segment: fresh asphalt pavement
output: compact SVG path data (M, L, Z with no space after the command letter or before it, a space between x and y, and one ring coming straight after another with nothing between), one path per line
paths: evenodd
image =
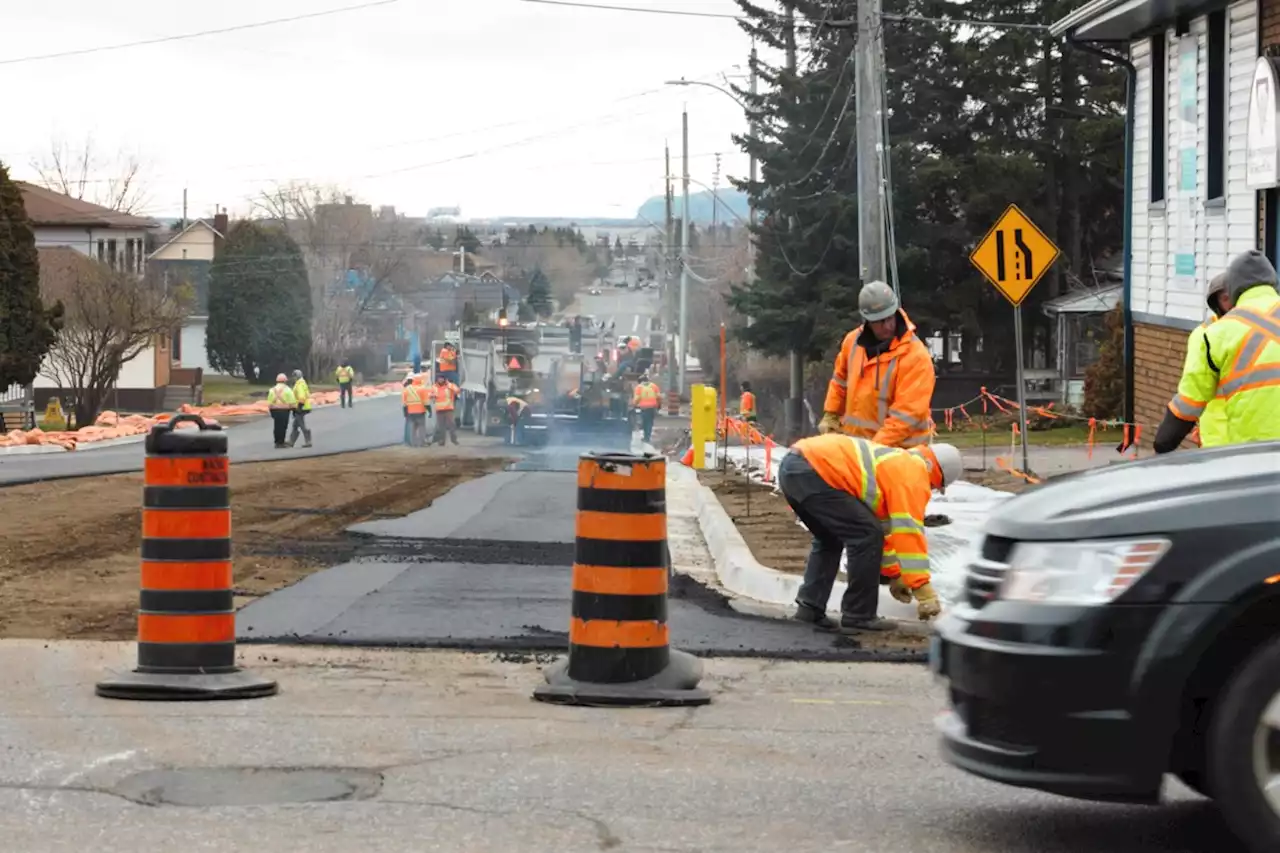
M327 406L315 409L308 418L313 435L313 448L307 449L300 445L284 450L274 448L271 421L267 417L227 428L229 455L232 462L256 462L358 451L395 445L402 442L404 423L398 398L361 398L350 408ZM83 449L67 453L0 456L0 486L81 476L123 473L141 470L146 455L140 441L98 449Z

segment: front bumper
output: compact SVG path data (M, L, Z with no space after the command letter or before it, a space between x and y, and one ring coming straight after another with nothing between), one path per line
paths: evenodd
M951 708L936 719L943 757L958 768L993 781L1084 799L1132 802L1157 802L1164 768L1150 757L1149 745L1124 702L1125 662L1107 651L992 639L976 634L962 607L937 622L931 644L930 665L935 675L947 683Z

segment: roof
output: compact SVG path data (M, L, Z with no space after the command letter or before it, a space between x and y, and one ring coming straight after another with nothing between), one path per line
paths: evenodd
M202 227L210 231L218 238L223 238L224 235L217 231L213 226L203 219L197 219L153 252L148 257L153 257L160 252L177 241L189 232L198 227Z
M1041 306L1046 315L1052 316L1063 313L1069 314L1088 313L1104 313L1113 309L1120 301L1123 289L1121 285L1099 288L1082 288L1047 301Z
M33 226L89 226L102 228L143 229L155 227L157 223L152 219L119 212L26 182L17 182L28 218Z
M1198 16L1228 5L1226 0L1155 0L1091 0L1049 26L1049 34L1056 38L1066 37L1079 41L1128 41L1156 27L1184 16Z

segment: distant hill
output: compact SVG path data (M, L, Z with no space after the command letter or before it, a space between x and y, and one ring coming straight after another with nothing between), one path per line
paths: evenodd
M745 193L732 189L722 189L716 193L714 199L711 192L705 191L690 194L689 201L691 223L708 224L712 222L714 208L716 221L723 223L748 218L749 204ZM638 218L658 223L663 222L666 215L664 197L656 196L643 203L638 212ZM681 217L683 199L677 190L673 207L675 217Z

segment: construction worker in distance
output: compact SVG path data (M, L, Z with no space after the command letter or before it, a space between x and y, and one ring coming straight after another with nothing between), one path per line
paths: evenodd
M426 404L424 398L424 389L414 384L412 377L406 377L403 383L402 392L402 409L404 414L408 436L407 443L412 447L422 447L425 443L425 432Z
M641 375L634 389L632 404L639 412L641 420L642 438L645 443L651 443L653 428L658 408L661 401L661 392L658 386L650 380L649 375L646 373Z
M1230 311L1233 306L1231 297L1227 290L1226 277L1224 272L1212 279L1206 292L1206 301L1212 313L1209 318L1189 334L1186 348L1187 354L1184 364L1184 373L1206 347L1206 332L1213 323ZM1224 400L1216 397L1205 408L1198 420L1200 447L1213 447L1228 444L1228 430Z
M458 371L457 352L455 347L451 342L447 342L442 346L437 359L437 376L443 376L449 382L457 384L458 379Z
M824 406L824 413L818 428L820 433L841 432L847 435L869 439L883 446L907 448L928 443L933 430L930 407L936 380L933 361L928 349L915 333L915 327L900 306L898 298L890 286L880 281L871 281L859 292L858 305L864 323L846 336L837 355Z
M506 398L507 410L510 428L506 443L519 446L523 444L524 427L529 411L529 404L519 396L511 395Z
M267 398L268 407L272 418L274 445L277 449L287 448L286 437L291 416L296 409L297 403L293 392L287 383L289 378L281 372L276 378L276 384L268 391Z
M301 370L295 369L293 373L294 384L293 391L296 407L293 413L292 429L288 444L291 448L295 446L301 432L304 439L304 447L308 448L312 447L312 434L307 424L306 418L312 409L312 403L310 390Z
M442 376L437 376L435 385L431 388L429 401L432 406L435 420L435 429L432 443L444 446L446 442L446 432L453 445L458 445L455 414L455 406L459 390L458 386L448 381Z
M353 407L353 385L355 373L348 359L344 358L335 372L335 376L340 395L340 408Z
M854 633L893 630L895 621L877 617L881 573L890 577L890 593L901 602L916 601L918 618L928 620L941 611L932 587L924 520L932 489L943 489L963 474L962 454L952 445L935 444L908 451L833 432L797 441L780 462L778 482L784 497L814 538L792 618L826 630ZM846 555L847 589L842 600L839 626L826 616L826 606L838 575L842 550Z
M753 423L757 422L757 417L756 398L748 381L741 382L741 395L739 408L739 412L741 419L749 423Z
M1223 445L1280 439L1280 298L1276 271L1264 253L1252 249L1233 258L1224 274L1226 293L1234 307L1204 330L1203 345L1188 353L1176 396L1172 399L1153 441L1155 453L1169 453L1180 445L1216 399L1222 403L1225 426Z

